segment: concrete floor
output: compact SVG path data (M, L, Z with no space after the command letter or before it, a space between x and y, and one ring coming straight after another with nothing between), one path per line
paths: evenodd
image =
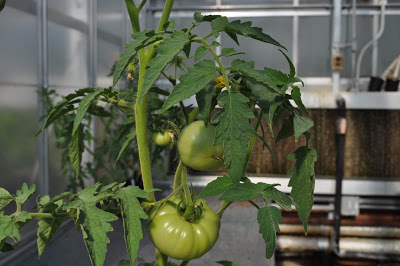
M261 236L258 231L259 227L256 218L257 214L257 210L249 204L232 204L223 215L219 239L213 249L202 257L192 261L188 265L198 266L203 265L219 265L215 261L226 260L235 262L240 265L251 266L275 266L274 258L268 261L265 257L265 244ZM29 266L90 266L90 261L81 234L71 223L65 230L57 234L55 238L48 246L40 260L37 259L36 245L30 249L32 253L28 251L20 256L12 262L4 265ZM110 241L104 265L109 266L117 266L120 260L128 258L124 243L122 221L120 220L112 224L114 231L108 234ZM144 236L140 244L140 249L137 255L143 258L146 262L150 262L154 260L154 249L146 230ZM208 200L210 204L216 211L221 204L214 198Z

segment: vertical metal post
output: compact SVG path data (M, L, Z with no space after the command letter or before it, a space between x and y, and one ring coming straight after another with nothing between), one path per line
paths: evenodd
M38 31L38 47L39 49L38 53L39 57L38 61L39 79L40 83L38 93L38 114L40 123L45 122L41 119L46 115L46 106L43 100L43 95L48 89L48 43L47 20L47 0L40 0L37 7ZM49 194L49 157L48 132L46 128L38 137L39 161L39 190L40 194L45 195Z
M299 37L299 17L298 15L294 15L293 18L293 22L292 41L292 61L295 68L297 71L298 65L298 49L299 41L298 43ZM299 6L299 0L293 0L293 5L295 6Z
M215 46L215 51L217 55L220 55L222 50L221 46L217 46L216 48ZM221 34L216 38L216 42L220 43L221 45L222 43L221 44L222 41ZM222 0L216 0L216 6L221 6L222 4ZM217 63L216 64L217 66Z
M90 0L89 3L89 72L88 70L89 76L89 87L96 88L97 86L97 0ZM96 150L97 128L97 116L92 116L92 122L91 120L90 130L94 140L93 139L90 146L92 151ZM92 161L94 159L92 155L87 154L87 160Z
M378 53L378 45L377 36L379 29L379 15L373 15L372 22L372 32L373 40L372 49L371 68L371 76L377 77L377 73ZM374 1L374 4L377 4L377 1Z
M332 23L333 26L332 31L332 59L334 54L338 54L340 52L339 49L341 38L341 16L342 4L342 0L333 0ZM340 85L340 72L336 70L332 71L332 84L333 92L337 93L338 91L339 93Z
M356 19L357 15L356 14L357 4L357 0L353 0L352 5L352 31L351 50L351 74L352 82L351 87L354 88L355 86L356 64L356 53L357 49L356 26Z
M97 30L97 0L90 0L89 5L89 86L92 87L96 87L97 85Z

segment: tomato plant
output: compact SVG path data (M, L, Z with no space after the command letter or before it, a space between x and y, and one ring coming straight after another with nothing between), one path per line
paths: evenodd
M156 248L156 266L166 266L170 257L184 260L183 265L207 252L215 243L218 237L221 217L234 201L248 201L257 208L257 219L260 232L266 243L266 257L271 258L274 252L276 237L282 217L280 209L269 204L271 199L277 203L282 210L290 211L293 203L297 210L305 232L313 204L314 178L314 165L317 159L317 152L309 146L310 135L309 130L315 123L308 117L308 111L302 101L299 85L303 83L296 75L295 69L283 45L249 22L229 21L227 17L216 15L204 16L195 11L192 24L179 30L174 20L168 20L174 0L167 0L157 28L150 30L140 30L139 14L146 1L137 6L133 0L125 0L133 31L131 42L127 44L114 68L112 86L108 88L82 88L66 96L52 108L37 135L64 115L71 115L69 126L63 127L68 158L76 176L81 175L82 154L86 149L84 141L90 139L85 128L90 116L101 117L108 113L104 105L112 106L118 110L118 115L128 119L118 134L118 140L124 140L115 159L117 161L133 146L139 157L139 164L144 190L118 182L88 186L74 194L66 192L52 198L48 195L41 195L36 199L38 212L26 212L20 207L35 193L35 186L24 185L13 195L0 187L0 210L12 202L16 202L16 211L9 216L0 211L0 251L5 252L13 249L10 239L18 242L21 237L18 230L32 219L39 219L38 236L38 252L40 257L57 229L66 218L71 218L81 230L92 264L103 265L109 240L107 235L112 229L111 222L119 218L114 214L120 214L124 223L125 239L130 265L134 264L143 234L141 219L149 219L149 231ZM286 157L294 162L289 171L291 192L288 196L277 189L275 184L264 182L254 183L247 176L246 167L250 158L255 140L259 139L274 157L271 148L264 136L269 130L272 135L277 131L275 142L291 137L295 142L304 137L305 145L298 148ZM174 176L172 191L166 198L156 200L152 172L151 148L154 141L167 145L171 142L165 134L152 140L149 133L161 129L174 131L178 136L179 163ZM289 73L270 68L256 69L254 62L240 59L229 60L229 65L223 64L222 59L244 53L225 46L218 55L213 47L222 45L210 38L225 34L239 44L238 35L278 47L289 66ZM187 167L205 171L216 170L224 165L226 172L205 186L198 196L189 188ZM135 84L128 90L119 90L115 88L120 78L125 76L127 67L130 72L127 78ZM222 203L216 214L202 198L217 195ZM171 83L171 90L163 90L154 85L160 75ZM210 32L201 37L191 31L202 23L210 26ZM196 97L197 106L185 106L183 101L192 96ZM263 119L268 125L269 129L261 128ZM214 59L201 59L207 53ZM253 201L257 198L262 199L260 206ZM193 43L198 46L195 52L191 50ZM178 77L178 69L182 70L184 74ZM166 70L173 68L170 76ZM184 63L193 60L194 64Z
M206 201L202 199L196 199L195 203L195 208L199 208L199 217L192 221L185 220L182 213L178 212L179 204L183 200L179 197L174 197L169 201L175 204L165 203L159 208L154 208L149 217L150 222L149 227L149 233L152 241L157 248L164 254L172 258L180 260L191 260L201 257L213 247L217 240L219 235L220 219L211 207L209 207Z
M216 127L210 124L206 127L203 121L195 121L183 129L179 136L177 145L180 158L184 164L194 169L204 171L214 171L220 169L223 165L223 149L222 145L214 146Z

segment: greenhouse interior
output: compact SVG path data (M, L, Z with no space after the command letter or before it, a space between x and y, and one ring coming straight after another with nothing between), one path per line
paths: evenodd
M303 265L400 265L400 100L399 83L400 61L400 0L67 0L0 0L0 265L26 266L53 265L159 266L176 265L286 266Z

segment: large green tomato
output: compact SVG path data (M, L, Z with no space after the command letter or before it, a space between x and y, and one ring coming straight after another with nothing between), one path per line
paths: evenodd
M186 165L194 169L204 171L214 171L220 169L223 165L222 159L216 159L218 158L222 158L223 154L223 149L222 145L213 146L216 133L216 130L214 126L210 124L206 127L203 121L195 121L183 129L179 136L178 143L177 145L181 160Z
M195 202L196 206L202 205L202 214L198 220L192 223L187 221L183 218L175 207L167 203L163 205L158 209L154 208L149 216L150 221L149 230L150 237L156 248L169 257L179 260L192 260L200 257L210 250L214 245L218 239L220 226L220 220L218 216L211 207L209 207L206 201L198 198ZM178 205L181 197L173 197L171 201Z

